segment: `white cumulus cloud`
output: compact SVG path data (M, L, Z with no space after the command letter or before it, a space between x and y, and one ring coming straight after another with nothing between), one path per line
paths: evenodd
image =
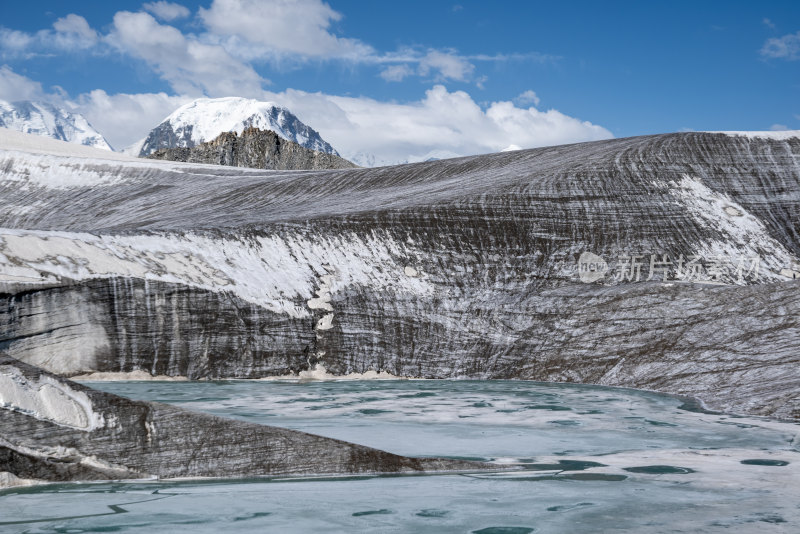
M65 49L76 48L88 48L94 46L98 40L98 36L96 31L92 29L84 17L74 14L70 14L65 17L58 19L53 25L58 46Z
M142 8L162 20L167 22L187 17L191 14L190 10L186 7L182 5L161 0L154 2L149 2L142 5Z
M4 28L0 28L0 46L3 56L14 56L26 52L35 43L36 39L34 35L21 31Z
M418 47L403 47L391 52L380 52L361 40L337 35L334 27L344 17L326 3L319 0L214 0L209 8L200 8L198 14L206 30L200 38L206 42L222 45L230 54L245 61L264 60L277 64L311 60L343 60L354 64L375 65L381 68L379 75L388 82L399 82L413 75L438 82L448 81L473 82L480 85L486 76L475 76L475 61L490 62L513 61L554 61L559 58L536 53L465 56L450 48L439 49Z
M71 108L81 113L109 142L116 149L123 149L144 137L153 128L180 106L192 100L190 96L171 96L164 93L109 94L100 88L80 95L69 103Z
M26 77L15 73L7 64L0 67L0 100L10 101L27 100L44 100L46 96L41 84Z
M435 50L430 50L426 55L420 58L418 70L421 76L428 76L431 72L435 73L434 77L436 81L452 80L461 81L468 81L472 76L475 70L475 66L463 57L458 55L452 50L445 51Z
M25 58L37 56L55 50L66 52L84 51L98 45L99 37L96 31L91 28L84 17L74 14L68 14L67 16L57 19L53 24L53 28L40 30L35 33L31 33L0 27L0 56L10 58Z
M373 48L358 40L337 36L330 27L342 18L341 14L320 0L214 0L209 8L200 8L199 15L211 35L218 37L231 50L246 59L267 58L279 58L285 56L297 56L309 58L338 58L358 60L374 53Z
M396 51L379 51L359 39L337 35L336 27L344 16L321 0L213 0L207 8L199 7L195 33L182 31L168 22L190 16L192 11L182 5L164 0L145 2L139 12L120 11L115 14L108 34L99 34L82 16L71 14L57 20L51 28L31 33L0 27L0 59L18 59L59 52L89 51L103 54L111 47L127 55L144 61L179 93L203 94L213 96L236 93L255 96L268 81L256 72L254 65L279 67L315 61L343 61L350 65L377 68L379 76L388 82L400 82L413 76L434 83L453 81L473 83L481 89L489 77L477 72L477 63L485 62L532 61L542 63L559 61L558 57L532 52L525 53L464 55L452 48L399 47Z
M410 68L407 64L400 64L398 65L391 65L383 69L380 73L380 75L384 80L392 82L399 82L409 76L414 74L414 70Z
M800 59L800 30L797 33L785 35L778 38L771 38L766 41L761 50L761 55L768 58L779 58L789 60L796 60Z
M443 85L436 85L426 92L421 100L408 103L385 102L363 97L346 97L290 90L279 93L265 93L265 98L287 106L302 120L314 128L344 156L352 158L372 154L378 162L390 163L425 160L431 157L447 157L496 152L512 145L524 148L603 139L614 137L606 128L563 114L555 110L540 111L533 107L523 109L510 102L495 102L483 109L464 91L448 91Z
M146 62L157 72L180 94L206 94L210 96L225 96L234 94L249 96L259 93L263 84L268 83L248 64L234 58L221 46L203 43L185 35L175 27L161 24L148 13L122 12L114 14L113 28L107 37L108 42L123 51Z
M540 99L534 91L530 90L527 90L513 99L515 103L521 106L529 105L538 106L540 102Z
M495 152L510 148L517 149L603 139L614 137L605 128L553 110L542 111L534 107L520 107L511 101L498 101L482 107L465 91L448 91L444 85L434 85L420 100L404 103L382 101L366 97L340 96L289 89L281 92L261 91L251 96L283 105L316 130L344 156L365 163L387 164ZM6 65L0 68L0 100L48 100L80 113L117 148L124 148L143 138L169 114L196 96L185 93L170 95L164 93L114 94L98 89L71 97L56 87L46 92L39 83L15 72Z

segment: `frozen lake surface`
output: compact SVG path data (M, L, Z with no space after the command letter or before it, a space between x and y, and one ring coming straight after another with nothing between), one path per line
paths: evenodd
M800 532L800 425L765 419L695 412L682 399L639 391L592 386L509 381L370 381L308 382L270 381L174 382L91 382L93 387L136 399L163 402L227 417L297 429L409 455L465 457L520 465L522 469L504 473L310 479L271 479L69 484L16 489L0 493L0 532L356 532L516 533L539 532Z

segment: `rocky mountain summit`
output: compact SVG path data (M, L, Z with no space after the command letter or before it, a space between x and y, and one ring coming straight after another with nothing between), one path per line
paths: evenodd
M437 378L514 378L624 386L697 397L710 409L800 419L800 145L800 137L692 132L620 139L372 169L282 172L137 159L69 158L8 149L0 151L0 323L0 349L34 366L69 377L94 372L133 372L194 378L254 378L297 373L321 366L334 374L386 371L398 376Z
M263 169L284 170L313 170L355 168L355 165L334 154L309 149L291 141L287 141L272 131L266 131L253 127L248 127L240 134L233 132L224 132L211 141L199 144L191 148L185 147L160 149L147 156L151 159Z
M107 150L113 150L105 138L81 115L46 102L21 101L15 102L8 102L0 100L0 127L30 134L48 137L59 140Z
M160 149L179 148L190 148L202 143L213 140L226 131L241 134L247 127L273 131L280 137L308 149L335 155L339 155L330 144L323 140L319 133L301 121L287 109L271 102L262 102L257 100L233 97L211 99L205 98L196 100L180 107L157 126L138 145L134 155L147 156Z

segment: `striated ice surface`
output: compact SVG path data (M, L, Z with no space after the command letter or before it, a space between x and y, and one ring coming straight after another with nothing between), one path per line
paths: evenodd
M798 324L800 260L800 138L779 139L704 133L683 133L603 141L372 169L321 171L269 171L149 161L76 152L45 153L17 139L0 150L0 321L10 327L0 334L0 348L12 356L64 375L141 372L191 378L259 378L311 372L320 363L332 375L383 373L407 377L567 381L643 388L698 397L716 410L800 419L800 328ZM602 272L583 273L580 258L589 258Z

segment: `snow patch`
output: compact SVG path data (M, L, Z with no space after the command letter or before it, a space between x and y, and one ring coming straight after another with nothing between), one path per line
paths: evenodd
M700 181L684 174L679 183L671 182L670 192L702 226L710 228L720 237L716 239L710 239L695 252L698 257L708 260L715 258L723 260L723 268L729 272L723 283L744 283L732 274L738 267L738 262L752 258L759 258L758 280L781 281L791 277L784 272L786 266L799 263L797 259L779 242L770 236L768 230L760 220L726 195L712 190Z
M181 284L213 291L230 291L244 300L261 306L276 313L284 313L296 318L310 317L312 309L331 311L330 295L353 285L361 285L385 292L430 295L434 288L424 279L405 276L401 259L421 256L411 244L398 242L388 233L375 232L366 237L351 233L326 237L316 236L312 239L300 234L270 235L248 240L229 238L212 238L193 234L103 235L80 233L0 229L0 282L29 283L50 283L68 280L125 277Z
M332 279L332 275L323 275L320 280L321 280L320 286L316 293L317 296L307 301L307 305L311 310L319 309L331 312L334 310L330 303L331 299L330 291Z
M323 316L317 323L315 329L318 330L330 330L333 326L332 321L333 323L334 313L330 313Z
M795 138L800 138L800 130L787 130L783 131L709 131L704 133L724 134L733 137L746 137L752 139L760 139L785 140Z
M314 368L306 371L301 371L296 375L284 375L272 377L266 377L255 380L264 381L287 380L364 380L392 380L405 379L405 377L397 376L385 371L378 372L373 370L369 370L363 373L351 373L344 375L335 375L328 372L322 363L317 363Z
M188 381L188 377L184 376L153 375L146 371L140 370L135 370L128 372L94 372L71 377L70 379L74 381Z
M501 152L505 152L516 151L521 150L521 147L515 144L512 144L501 150Z

